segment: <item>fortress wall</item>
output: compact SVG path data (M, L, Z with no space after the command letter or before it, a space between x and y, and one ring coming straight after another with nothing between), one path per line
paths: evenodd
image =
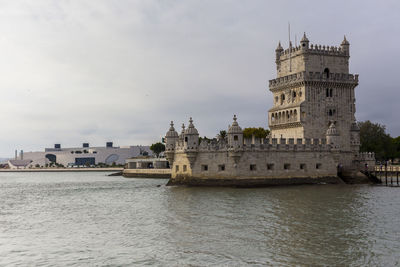
M250 151L236 152L237 160L235 161L234 153L224 150L219 151L208 151L198 152L197 156L192 169L185 153L176 153L172 171L172 179L177 178L184 178L189 179L193 178L200 179L236 179L259 178L273 178L277 179L284 178L286 179L291 178L312 178L335 177L337 174L336 163L331 153L327 151L299 151L297 152L280 150L276 151L271 150L265 151ZM186 165L187 170L183 172L183 165ZM179 171L176 171L176 165L179 165Z

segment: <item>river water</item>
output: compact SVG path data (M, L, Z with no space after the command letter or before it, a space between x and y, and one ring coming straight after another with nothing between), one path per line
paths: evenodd
M127 179L120 177L109 177L104 173L0 173L0 266L125 266L129 265L184 266L244 266L248 265L301 266L327 265L334 266L400 266L400 188L396 188L362 185L317 185L244 189L224 188L165 187L166 180L150 179Z

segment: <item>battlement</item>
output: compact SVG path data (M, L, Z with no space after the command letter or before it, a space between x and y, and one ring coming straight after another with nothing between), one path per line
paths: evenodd
M282 51L278 54L280 58L278 59L283 60L287 59L290 57L294 57L304 53L323 55L336 56L341 56L348 57L349 55L348 51L341 48L342 47L319 45L315 44L310 44L310 47L304 49L300 46L296 46L288 48Z
M184 146L184 142L180 141L176 141L175 151L180 153L193 152L227 152L232 150L245 152L250 151L280 151L284 152L295 151L312 151L327 152L332 150L332 146L326 143L326 139L308 138L300 138L296 139L292 138L287 139L283 138L259 138L253 137L251 138L245 138L242 146L238 147L229 146L229 145L225 139L219 140L202 140L198 148L196 149L188 149Z
M361 152L360 154L359 152L359 157L361 161L375 161L375 153L373 152Z
M358 74L352 75L354 74L336 73L330 73L329 76L325 73L315 72L297 72L299 73L292 74L282 77L270 80L269 85L272 92L272 90L285 85L290 85L295 84L301 82L313 81L328 82L337 82L354 84L358 84Z

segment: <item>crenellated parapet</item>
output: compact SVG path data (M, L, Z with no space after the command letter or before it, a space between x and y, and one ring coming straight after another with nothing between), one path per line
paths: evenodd
M290 87L303 85L309 82L314 82L337 83L341 83L354 85L354 86L358 84L358 80L359 74L352 75L354 74L338 73L330 73L329 76L325 73L315 72L297 72L299 73L292 74L282 77L270 80L269 85L271 91L280 90L285 87Z
M375 161L375 153L373 152L360 152L359 155L360 161Z

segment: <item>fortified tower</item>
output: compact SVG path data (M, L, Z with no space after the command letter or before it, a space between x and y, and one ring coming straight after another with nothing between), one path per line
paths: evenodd
M350 45L345 36L340 47L315 45L311 44L304 33L299 46L294 46L290 43L288 49L284 50L279 42L276 53L277 78L269 81L269 87L274 99L274 106L269 110L268 117L272 138L324 138L329 127L333 122L337 133L338 146L344 151L358 150L353 145L358 143L354 128L355 118L355 99L354 90L358 83L358 75L349 74Z

